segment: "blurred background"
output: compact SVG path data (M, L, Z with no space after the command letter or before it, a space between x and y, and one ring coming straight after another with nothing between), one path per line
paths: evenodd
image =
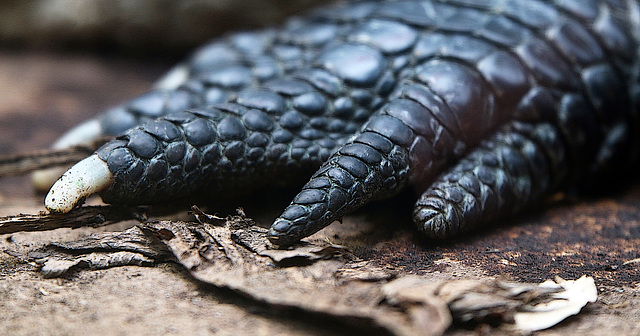
M312 6L330 2L317 0L138 0L0 0L0 42L2 46L29 47L53 49L72 49L103 51L114 51L130 54L154 56L173 56L182 54L205 41L230 30L259 28L280 23L286 17L300 13Z
M288 17L307 12L311 7L328 1L307 0L108 0L0 0L0 155L20 153L49 147L64 131L114 105L146 92L162 74L200 45L229 31L248 30L281 24ZM28 175L8 178L0 178L0 200L3 195L17 197L33 195Z

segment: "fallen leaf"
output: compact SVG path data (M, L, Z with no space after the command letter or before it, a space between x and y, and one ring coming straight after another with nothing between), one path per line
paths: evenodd
M514 318L515 322L513 328L518 330L535 331L550 328L570 316L578 314L586 304L597 300L597 290L593 277L583 276L576 280L569 280L557 279L556 282L549 280L539 285L544 288L558 289L557 293L551 294L551 300L547 302L541 303L534 305L529 305L522 307L527 311L515 313Z

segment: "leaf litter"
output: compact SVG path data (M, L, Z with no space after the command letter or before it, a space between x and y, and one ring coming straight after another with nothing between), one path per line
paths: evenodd
M171 221L150 221L122 232L94 234L86 239L69 243L54 243L30 255L40 265L44 276L55 277L81 268L96 269L125 265L151 266L160 262L175 261L187 269L191 276L201 282L229 290L277 309L294 309L359 326L374 327L395 335L441 335L453 325L473 328L479 325L487 324L507 330L534 331L548 328L577 313L588 303L596 301L597 293L593 278L584 276L576 281L558 279L538 284L513 282L499 279L435 280L426 276L404 275L358 258L345 247L325 241L303 242L287 250L274 249L266 239L267 229L258 226L240 210L238 215L225 218L209 215L194 207L195 222Z

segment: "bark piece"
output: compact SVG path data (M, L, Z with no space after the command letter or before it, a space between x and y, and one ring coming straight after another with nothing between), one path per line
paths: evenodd
M146 266L151 266L159 261L166 260L169 255L165 247L154 239L150 239L137 227L133 227L122 232L115 232L95 233L84 239L70 242L54 242L38 250L29 253L26 259L32 260L42 266L41 271L44 277L58 277L79 269L88 269L95 270L127 265Z
M41 212L35 215L27 214L21 214L13 216L0 217L0 234L5 234L17 232L53 230L59 228L98 227L126 220L141 219L145 217L141 208L126 208L111 206L85 206L74 210L65 214L56 214Z
M342 248L330 245L303 244L283 251L269 249L265 229L250 225L251 221L240 217L231 218L225 227L179 222L161 221L146 223L144 228L154 233L166 244L182 265L186 267L194 278L217 287L226 288L277 308L283 309L290 308L339 319L358 325L379 328L396 335L440 335L446 330L451 320L445 302L436 300L424 303L421 309L408 312L401 307L385 304L381 283L358 281L338 276L348 261ZM281 263L288 264L293 260L305 260L304 266L278 267ZM367 267L361 265L364 273Z
M154 264L153 260L137 253L127 252L116 252L114 253L92 253L72 260L51 258L47 259L44 263L41 269L43 276L49 278L54 277L58 277L73 270L81 268L95 270L127 265L144 266L150 266Z
M383 290L388 301L397 305L404 306L414 315L419 316L423 303L430 302L436 298L446 303L455 321L468 326L483 324L498 325L510 330L535 331L550 328L570 316L577 314L588 303L597 300L597 291L593 278L585 276L573 281L569 281L558 278L556 282L549 280L540 284L520 283L501 280L467 280L436 282L417 276L406 276L384 285Z

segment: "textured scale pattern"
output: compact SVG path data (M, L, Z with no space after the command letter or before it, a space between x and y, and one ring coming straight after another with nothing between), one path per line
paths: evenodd
M319 10L304 18L293 19L280 30L238 34L204 47L185 63L189 68L189 80L174 90L156 90L108 111L101 119L104 132L118 134L134 127L96 152L115 176L113 185L101 194L106 202L146 203L203 191L213 193L240 188L281 184L294 185L312 177L270 228L270 240L283 247L311 234L371 200L391 197L409 186L421 194L412 218L428 236L443 237L475 228L518 211L555 192L638 157L639 152L640 65L638 11L638 2L623 0L483 0L432 0L428 1L359 1Z

